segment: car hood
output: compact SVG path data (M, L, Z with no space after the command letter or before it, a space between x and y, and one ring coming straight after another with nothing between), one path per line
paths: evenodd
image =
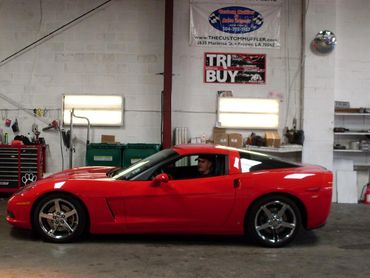
M115 169L115 167L93 166L89 167L82 167L64 170L64 171L53 174L45 178L48 179L61 179L65 180L70 179L90 179L107 178L107 174L110 170Z

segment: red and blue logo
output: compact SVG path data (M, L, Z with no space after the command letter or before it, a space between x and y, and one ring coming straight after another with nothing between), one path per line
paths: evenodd
M252 32L260 28L263 24L263 18L261 14L255 10L244 7L236 6L227 7L221 8L212 12L209 17L209 23L215 28L220 31L228 33L237 34L242 34Z

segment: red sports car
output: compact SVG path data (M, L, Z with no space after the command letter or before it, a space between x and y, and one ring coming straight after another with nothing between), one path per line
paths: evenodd
M7 221L14 226L35 230L43 240L60 243L76 240L86 231L95 234L142 234L146 233L189 234L217 234L240 235L245 234L265 246L278 247L285 245L293 240L302 225L306 229L317 228L325 224L331 206L332 184L332 172L318 166L297 164L255 152L221 146L205 145L179 145L170 149L166 149L140 161L126 169L107 167L81 167L60 172L26 186L8 200ZM210 166L209 171L205 172L201 163Z

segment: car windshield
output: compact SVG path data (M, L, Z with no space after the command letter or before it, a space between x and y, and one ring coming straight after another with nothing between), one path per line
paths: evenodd
M127 180L131 179L139 174L156 165L163 161L165 161L179 155L174 150L170 149L165 149L139 161L132 165L127 168L121 169L118 171L114 172L113 179L122 180Z

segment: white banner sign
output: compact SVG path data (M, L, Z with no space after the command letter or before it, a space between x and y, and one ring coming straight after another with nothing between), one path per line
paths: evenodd
M248 1L239 1L236 3L227 3L201 2L191 1L190 6L190 45L203 46L230 47L263 48L280 48L280 26L281 0L250 0Z

